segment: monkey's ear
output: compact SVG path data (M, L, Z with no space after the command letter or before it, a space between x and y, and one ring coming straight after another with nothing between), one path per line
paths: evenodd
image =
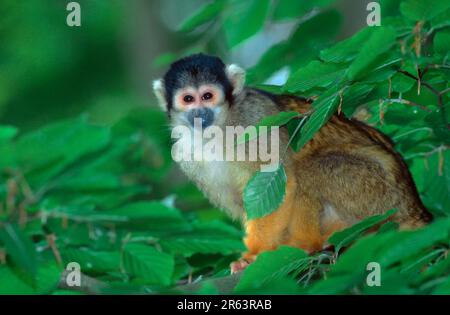
M159 106L160 106L163 111L167 111L167 104L168 106L166 99L166 93L164 85L163 79L160 79L153 81L153 90L158 101Z
M226 67L226 72L227 76L231 83L233 87L233 95L237 95L238 94L243 90L245 82L245 76L246 74L244 69L235 64L231 64Z

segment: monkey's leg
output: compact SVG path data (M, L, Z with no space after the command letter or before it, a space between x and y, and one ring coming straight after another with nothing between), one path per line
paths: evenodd
M246 235L244 240L247 250L238 261L232 263L230 267L232 273L243 270L249 264L253 262L258 254L264 251L276 249L277 246L281 241L283 237L287 232L290 215L289 209L287 209L282 206L274 212L264 217L247 221L245 225Z
M271 250L275 249L287 236L289 229L289 224L291 217L292 206L295 202L295 196L296 184L294 179L288 177L288 181L286 187L286 194L284 202L277 210L266 216L261 218L245 221L246 238L245 236L244 241L248 251L243 254L241 259L231 264L231 269L232 273L242 270L250 263L254 261L257 255L263 251Z
M288 180L285 200L278 210L265 217L246 222L246 229L247 235L244 241L248 249L243 255L241 259L231 265L232 272L240 271L256 259L257 255L264 251L276 249L278 246L283 244L301 248L307 252L313 252L322 249L323 238L320 231L320 227L319 218L322 205L318 202L305 196L301 197L298 195L295 182Z
M289 223L289 231L286 239L283 243L294 247L298 247L309 253L321 250L323 246L323 238L320 225L320 218L323 205L317 200L308 196L306 193L299 193L300 195L291 206L292 208L292 216Z

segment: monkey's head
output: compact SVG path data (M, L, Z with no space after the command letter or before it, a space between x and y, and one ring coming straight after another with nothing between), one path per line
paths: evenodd
M214 124L220 124L223 120L229 107L232 106L234 99L243 89L245 78L245 71L236 65L232 65L226 66L218 57L201 54L196 54L181 59L173 63L168 71L163 78L153 82L153 88L159 103L163 110L167 112L174 125L184 124L193 127L195 118L201 119L202 127L205 128Z

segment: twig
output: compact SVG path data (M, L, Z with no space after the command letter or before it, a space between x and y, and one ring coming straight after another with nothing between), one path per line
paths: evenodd
M6 264L6 254L4 249L2 248L0 248L0 265L2 265Z
M67 282L67 278L71 271L66 269L61 275L58 287L62 289L75 290L75 291L84 292L84 293L97 295L102 293L101 289L107 287L107 284L94 278L88 276L80 273L80 286L69 286Z
M423 153L418 153L412 154L408 156L405 156L405 160L408 160L417 157L428 157L438 152L442 152L448 149L449 149L449 147L445 145L441 145L432 149L433 150Z
M420 128L414 129L393 137L392 139L395 141L396 141L400 138L410 134L413 133L421 131L428 131L430 133L432 132L432 128L427 127L424 127Z
M424 70L425 71L418 71L418 77L415 76L406 71L402 70L399 70L399 72L413 79L417 80L418 84L418 91L420 95L420 84L421 84L428 88L431 92L437 96L438 100L438 105L441 109L442 114L442 118L446 126L446 128L450 130L450 126L447 120L446 110L443 104L443 95L448 92L450 88L448 88L442 91L439 91L427 82L422 81L422 79L426 72L431 68L441 68L450 69L450 66L445 65L431 64L432 65L427 65Z
M52 251L58 265L62 266L62 261L60 253L56 245L56 239L55 234L47 234L46 237L47 242L49 245Z
M295 130L294 131L287 144L285 150L283 154L283 160L284 158L284 157L289 148L290 145L298 132L302 126L304 122L308 117L310 115L305 114L302 118L298 125L297 125Z
M215 278L210 280L218 290L220 294L229 294L233 293L233 290L241 278L242 272L240 272L227 276L219 278ZM175 290L184 292L189 293L193 293L200 289L202 285L202 282L193 282L193 283L176 286Z
M427 107L416 103L405 99L384 99L383 102L398 103L406 105L414 106L419 108L423 110L428 112L432 112L433 111L427 108Z

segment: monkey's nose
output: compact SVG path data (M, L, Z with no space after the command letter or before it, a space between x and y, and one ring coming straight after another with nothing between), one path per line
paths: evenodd
M212 124L214 120L214 113L211 109L207 108L196 108L198 109L193 109L189 111L188 116L188 120L193 127L194 125L195 119L201 119L201 127L204 128L208 127L208 126L212 125Z

